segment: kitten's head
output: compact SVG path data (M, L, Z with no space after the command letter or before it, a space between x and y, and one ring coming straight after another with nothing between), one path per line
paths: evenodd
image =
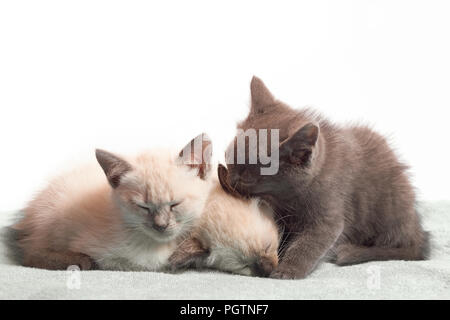
M227 166L219 177L221 184L226 191L248 197L260 197L267 199L292 193L293 184L301 184L306 185L313 177L319 167L318 158L321 141L319 126L315 124L314 116L307 111L301 112L294 110L282 102L276 100L260 79L253 77L251 85L251 105L250 112L246 119L238 124L239 132L226 151ZM264 151L263 156L267 155L274 161L278 161L278 171L274 174L261 175L261 169L269 167L261 161L261 151ZM253 151L256 147L256 163L251 164L249 160L249 153L252 146L250 142L251 135L245 134L254 129L256 141L253 145ZM271 141L271 133L274 129L278 130L279 141ZM272 149L272 143L279 143L278 156ZM244 134L245 148L239 145L238 140ZM244 154L245 163L239 163L238 153ZM267 150L263 150L259 147L263 141L267 141ZM261 129L267 129L267 135L261 135Z
M279 241L279 234L270 209L255 199L249 200L232 197L224 192L218 183L212 189L199 226L197 230L191 238L183 242L171 258L171 263L178 266L183 265L195 264L228 272L251 276L268 276L274 270L278 263L277 253Z
M142 232L154 240L160 242L166 242L171 241L190 229L201 214L203 210L210 186L207 177L210 171L211 143L207 135L203 134L194 139L178 154L174 154L165 150L154 150L141 154L136 157L127 159L102 150L96 150L96 157L104 171L113 191L113 199L121 210L125 226L130 229Z

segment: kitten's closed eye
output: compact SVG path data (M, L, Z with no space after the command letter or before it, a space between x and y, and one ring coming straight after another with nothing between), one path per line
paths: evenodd
M150 212L151 210L149 206L144 204L135 203L135 205L142 209L147 211Z
M172 210L178 206L183 202L181 201L175 201L171 202L170 206L170 210Z
M135 203L135 205L144 210L145 210L150 213L155 211L155 208L151 205L149 204ZM166 204L167 205L168 205L171 211L172 211L183 202L181 201L171 201Z

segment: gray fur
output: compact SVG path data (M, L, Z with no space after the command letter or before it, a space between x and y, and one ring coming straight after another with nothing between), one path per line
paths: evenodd
M251 84L252 102L250 113L245 120L238 124L238 129L278 129L280 138L280 170L276 175L268 176L259 175L261 164L228 164L228 173L223 175L221 182L234 192L246 197L259 197L269 203L284 231L280 254L281 263L271 275L275 278L305 278L322 260L332 257L337 265L346 265L374 260L420 260L429 257L429 234L423 230L415 208L416 198L414 189L409 180L408 167L400 161L384 137L365 126L340 126L332 123L319 114L308 109L296 110L275 99L260 79L254 77ZM244 183L240 179L244 176L253 183ZM236 138L229 148L234 148Z

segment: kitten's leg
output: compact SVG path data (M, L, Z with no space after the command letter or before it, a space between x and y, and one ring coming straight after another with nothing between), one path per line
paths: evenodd
M185 269L192 267L201 268L203 265L209 254L209 251L202 244L198 239L193 237L186 239L180 243L174 253L170 256L169 261L169 265L167 269L172 272Z
M40 268L52 270L63 270L67 269L70 265L78 265L81 270L86 270L95 269L96 265L93 259L86 255L81 253L69 252L59 252L47 250L40 250L38 254L25 254L24 259L23 266Z
M391 215L398 218L396 222L388 221L385 224L383 233L379 234L374 240L373 245L367 246L363 244L351 243L343 243L336 247L336 264L341 265L348 265L377 260L381 261L386 260L423 260L428 258L430 247L430 236L428 232L423 231L417 214L413 208L401 211L400 208L395 212L401 212L410 213L399 217ZM389 212L387 208L385 212Z
M140 266L131 262L125 258L119 257L114 257L112 258L105 258L99 261L98 262L99 267L101 270L118 271L148 271L151 270L144 267L145 266Z
M336 215L304 228L303 231L292 240L282 257L280 264L269 277L281 279L298 279L305 278L309 273L313 271L316 266L334 244L342 232L344 224L343 220L340 215Z
M383 247L369 247L350 244L342 244L337 247L336 252L337 257L336 264L342 266L356 264L365 262L379 260L377 261L390 260L422 260L425 258L422 253L423 251L419 246L415 246L395 248Z

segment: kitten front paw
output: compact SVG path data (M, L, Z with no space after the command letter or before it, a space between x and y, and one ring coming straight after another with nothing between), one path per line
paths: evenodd
M336 252L336 259L334 263L340 266L347 266L356 263L354 251L355 250L353 245L347 244L342 244L337 247Z
M94 260L90 257L86 255L80 254L78 258L78 262L77 264L81 270L93 270L98 269L98 266Z
M278 268L271 273L270 278L277 279L302 279L306 277L306 274L297 271L295 268L290 267L288 268Z

